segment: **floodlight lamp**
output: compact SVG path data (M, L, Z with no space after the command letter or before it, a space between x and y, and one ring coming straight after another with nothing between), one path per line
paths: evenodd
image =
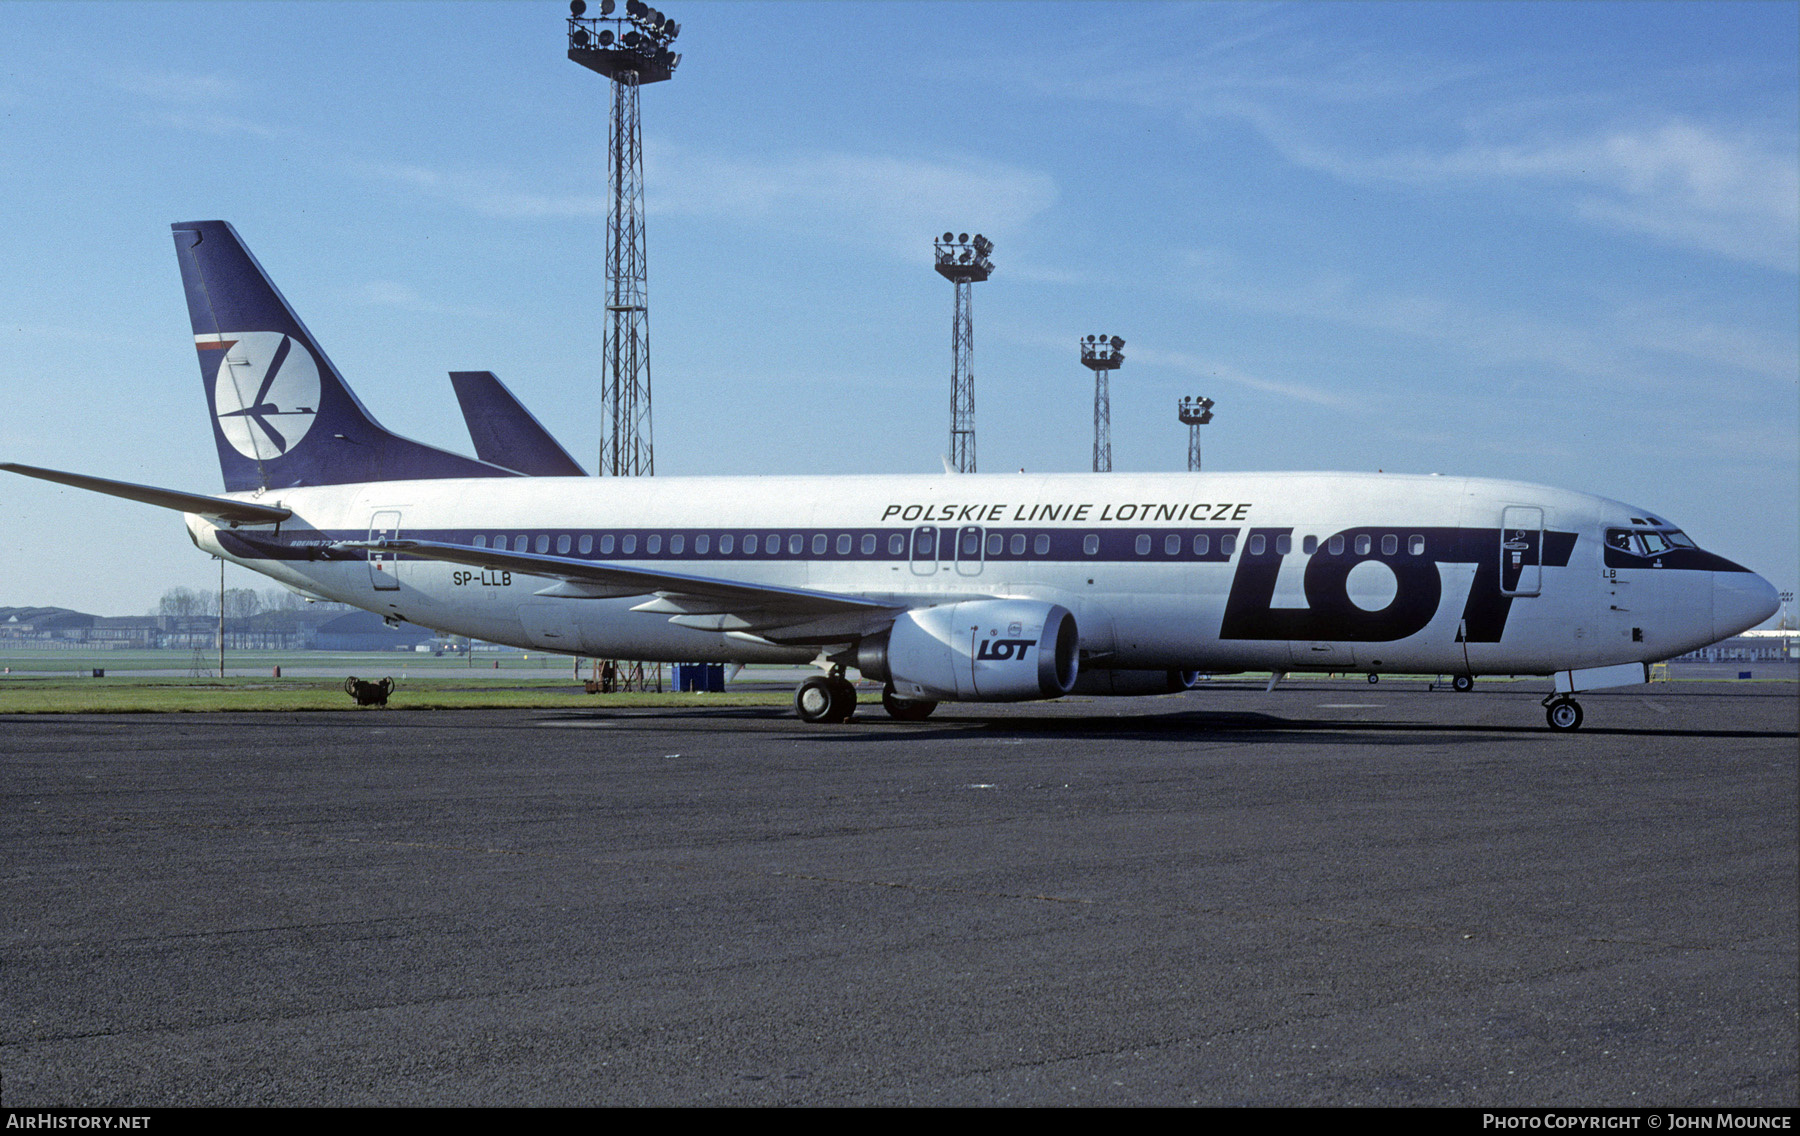
M637 31L628 31L623 36L621 41L626 47L635 48L642 42L642 36Z
M671 40L679 35L680 25L672 20L666 24L665 29L668 36Z
M598 34L598 43L603 47L611 45L613 41L614 36L612 31L603 29Z
M958 237L958 243L965 244L969 242L969 235L966 233L961 233Z
M584 15L586 8L585 0L571 0L570 7L570 13L572 18L578 18Z
M589 37L587 31L581 28L577 28L570 39L576 48L586 48L589 44Z
M1116 351L1121 349L1125 345L1125 341L1121 337L1113 336L1110 341L1112 348Z
M601 0L601 12L602 16L611 16L616 7L615 0Z
M949 232L943 233L942 242L947 244L953 242L953 234Z

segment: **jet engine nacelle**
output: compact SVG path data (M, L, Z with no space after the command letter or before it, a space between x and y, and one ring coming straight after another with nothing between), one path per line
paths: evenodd
M1199 672L1174 669L1162 670L1092 670L1081 672L1070 693L1094 696L1141 696L1179 693L1194 689L1199 682Z
M1029 600L985 600L948 604L904 613L883 637L866 639L857 647L856 666L866 677L892 683L899 698L915 700L1014 701L1055 698L1068 693L1075 684L1079 665L1077 625L1071 611L1059 605Z

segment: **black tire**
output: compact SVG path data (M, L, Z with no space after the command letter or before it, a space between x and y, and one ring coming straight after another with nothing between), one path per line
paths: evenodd
M1377 684L1379 681L1379 675L1375 673L1369 673L1367 677L1368 684Z
M796 691L795 700L796 713L802 721L810 723L830 722L833 709L841 704L841 696L835 696L829 679L822 676L815 676L802 682Z
M892 718L901 721L922 721L930 716L938 706L938 702L934 700L908 700L899 698L892 687L888 686L883 692L882 699L883 707Z
M1452 686L1455 691L1461 693L1465 693L1471 691L1474 685L1474 680L1472 675L1459 675L1453 676Z
M855 686L847 680L842 678L828 679L833 696L833 704L827 721L835 723L848 722L854 715L857 708L858 698Z
M1548 724L1552 730L1560 732L1573 732L1581 726L1583 719L1583 713L1578 703L1572 699L1564 698L1551 702L1546 708L1546 716Z

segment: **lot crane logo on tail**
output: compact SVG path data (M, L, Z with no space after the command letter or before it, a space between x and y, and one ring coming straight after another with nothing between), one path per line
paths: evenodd
M245 457L260 461L284 455L303 439L316 419L321 390L318 366L304 345L292 336L277 332L245 332L195 337L198 350L224 351L214 382L214 409L221 431L233 447Z

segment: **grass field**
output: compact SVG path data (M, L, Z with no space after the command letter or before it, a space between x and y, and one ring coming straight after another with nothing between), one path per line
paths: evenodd
M792 699L787 668L774 668L765 677L753 667L742 672L737 688L712 694L650 693L586 694L569 657L511 652L440 658L416 653L228 651L225 678L218 677L216 651L197 658L186 651L9 650L0 651L0 713L64 713L339 710L355 707L343 688L346 677L396 681L387 708L407 710L531 707L786 705ZM672 672L664 667L664 688L672 687Z

